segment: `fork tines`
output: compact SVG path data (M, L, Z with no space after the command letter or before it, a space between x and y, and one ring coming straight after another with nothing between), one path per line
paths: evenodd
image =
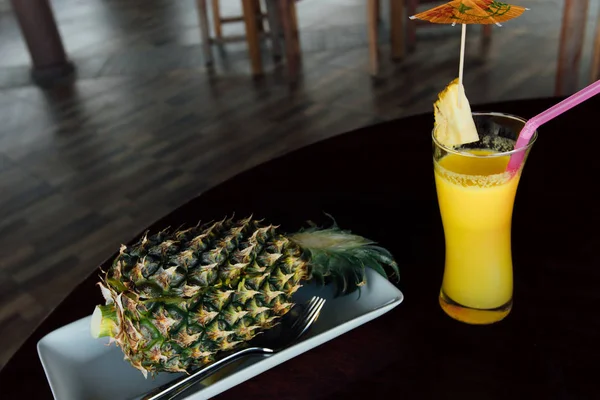
M303 334L306 329L315 321L318 316L324 305L326 300L318 296L313 296L307 304L306 308L303 311L301 316L293 323L291 327L294 331L299 330L298 335Z

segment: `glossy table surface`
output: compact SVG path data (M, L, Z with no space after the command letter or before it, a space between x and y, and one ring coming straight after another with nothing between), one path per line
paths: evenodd
M252 213L292 232L309 220L326 224L325 212L334 216L341 227L375 240L392 251L400 265L402 276L398 285L405 295L405 302L387 314L219 395L218 399L327 399L350 398L457 398L489 399L522 398L567 399L599 398L600 304L600 217L596 184L599 176L600 127L593 120L600 110L600 97L596 97L543 126L529 158L518 190L513 219L513 251L515 283L514 308L505 321L489 326L469 326L450 319L440 309L437 298L443 270L444 240L433 180L430 134L433 122L433 114L420 115L356 130L299 150L245 172L190 201L151 226L150 230L216 218L235 212L238 217ZM52 330L92 313L94 306L102 301L94 271L54 311L28 339L0 373L0 398L52 399L36 350L37 341ZM530 118L561 99L543 99L479 106L473 110L506 112ZM28 384L15 383L24 378Z

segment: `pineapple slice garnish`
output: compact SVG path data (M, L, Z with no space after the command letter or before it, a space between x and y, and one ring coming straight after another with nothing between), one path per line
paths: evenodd
M478 141L479 137L477 131L471 112L471 108L465 93L463 86L458 84L458 79L454 79L438 96L438 100L434 104L434 115L435 119L434 128L434 134L436 139L443 145L449 148L453 148L455 146Z

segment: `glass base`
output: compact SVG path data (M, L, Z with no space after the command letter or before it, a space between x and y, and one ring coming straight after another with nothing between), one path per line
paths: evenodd
M510 313L512 306L512 299L505 304L497 308L491 309L477 309L464 306L455 302L442 291L440 291L439 300L440 305L445 313L454 319L468 324L481 325L491 324L502 320Z

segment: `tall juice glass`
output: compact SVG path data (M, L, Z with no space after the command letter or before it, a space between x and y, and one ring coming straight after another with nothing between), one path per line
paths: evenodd
M514 150L516 140L526 121L519 117L498 113L473 113L480 140L451 149L445 147L433 137L433 151L434 171L437 195L444 231L446 249L443 279L439 297L440 306L452 318L469 324L490 324L501 320L511 311L513 292L513 267L511 249L511 221L516 192L527 156L537 137L537 131L526 148ZM525 152L523 162L517 171L510 173L506 169L510 156L517 152Z

